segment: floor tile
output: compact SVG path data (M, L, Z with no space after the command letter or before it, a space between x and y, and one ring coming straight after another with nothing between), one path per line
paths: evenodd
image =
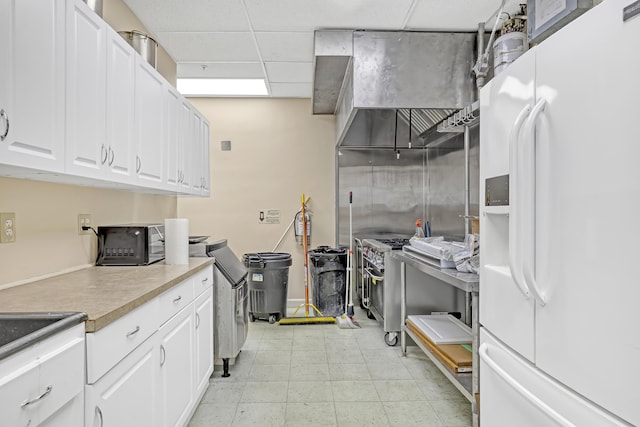
M221 426L228 426L232 424L238 405L237 403L217 403L203 402L198 407L188 425L188 427L200 427Z
M472 424L471 403L466 400L434 400L429 402L446 427L470 427Z
M366 364L366 366L369 372L371 379L378 380L396 379L407 380L413 379L409 371L404 366L400 360L396 362L389 362Z
M290 370L289 379L297 381L329 380L329 367L327 363L322 364L311 364L291 365Z
M417 383L427 400L462 400L466 401L465 397L461 393L457 388L450 383L446 377L443 376L436 379L426 380L417 380Z
M342 427L365 426L388 426L389 422L383 406L381 402L334 402L338 426Z
M289 382L287 401L289 403L325 402L334 402L334 397L332 391L332 382L328 381L295 381L293 380Z
M218 382L214 383L211 383L204 395L201 402L210 403L236 403L240 401L243 392L246 384L246 382Z
M244 427L248 427L252 426L259 427L277 427L284 426L285 420L286 403L239 403L231 426ZM218 424L215 423L211 425L217 426Z
M284 339L278 338L264 338L260 343L258 349L261 350L289 351L291 351L292 347L292 342L293 342L292 338L282 338Z
M371 380L367 366L363 364L339 364L335 363L333 364L329 363L329 371L330 379L334 381L355 380Z
M373 381L373 383L381 401L385 402L398 401L424 401L426 400L420 388L414 380L385 380L381 381Z
M254 365L289 365L291 360L291 350L259 350L256 355L254 362Z
M286 407L285 426L298 427L296 426L323 427L328 427L337 426L335 410L333 403L326 403L317 402L313 403L287 403Z
M269 381L267 382L247 382L241 397L241 402L268 403L287 402L288 382L286 381Z
M249 381L285 381L289 380L289 373L290 367L287 365L254 365L251 370L249 374Z
M319 350L298 350L295 347L291 353L291 365L308 364L312 364L327 363L328 360L326 350L323 349Z
M342 350L332 349L334 350L327 349L327 359L329 363L348 364L365 364L364 359L360 350L356 347L354 347Z
M372 381L332 381L331 385L333 393L333 399L337 402L379 402L380 398Z
M432 407L426 402L421 401L417 402L382 402L391 426L404 427L442 427L443 425L440 419Z

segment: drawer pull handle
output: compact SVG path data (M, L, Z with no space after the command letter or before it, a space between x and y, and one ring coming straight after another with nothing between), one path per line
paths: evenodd
M140 331L140 326L136 326L136 328L134 330L127 333L126 336L128 338L136 334Z
M21 404L21 407L26 407L42 399L51 393L52 389L52 385L49 385L43 393L36 397L32 399L28 400Z
M200 317L198 313L196 313L196 329L198 329L200 325Z
M209 281L207 280L210 278L206 277L202 280L203 285L204 284Z
M161 361L160 366L162 367L164 364L166 360L166 351L163 345L160 346L161 354Z
M100 427L104 426L103 425L103 415L101 410L99 406L96 406L95 413L99 416L100 422Z
M5 123L5 131L0 137L0 141L4 141L8 135L9 131L9 118L5 110L1 108L0 113L0 117Z
M177 298L173 300L173 303L176 304L183 298L180 296L177 297Z

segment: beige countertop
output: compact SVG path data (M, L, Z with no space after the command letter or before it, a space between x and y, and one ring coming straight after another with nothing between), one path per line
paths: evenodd
M112 266L92 267L10 288L0 291L0 312L83 312L87 314L86 332L95 332L199 271L213 264L214 258L189 258L189 265L166 265L164 261L146 266Z

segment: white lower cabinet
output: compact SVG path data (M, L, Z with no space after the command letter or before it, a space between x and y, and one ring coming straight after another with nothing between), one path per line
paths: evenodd
M84 322L33 345L3 360L0 364L0 425L12 426L79 427L83 425L83 416L84 396L83 390L84 374Z
M156 403L158 368L157 348L154 334L140 345L94 384L86 385L85 396L85 426L92 427L114 426L118 427L131 426L157 426L159 416Z
M95 333L87 335L87 370L88 380L85 390L85 427L185 426L188 422L208 385L208 381L213 369L213 333L212 268L197 273ZM155 330L149 335L149 327L155 324ZM111 367L104 364L105 360L110 360Z
M195 318L193 310L193 303L188 306L160 327L159 331L160 369L160 404L159 408L162 412L162 422L158 425L165 426L180 426L186 424L190 415L190 410L193 406L195 390L194 383L194 346Z

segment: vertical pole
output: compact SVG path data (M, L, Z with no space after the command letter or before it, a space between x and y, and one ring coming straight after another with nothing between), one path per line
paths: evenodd
M471 223L469 215L470 205L470 130L469 126L464 126L464 145L465 177L465 197L464 204L465 202L464 213L464 222L465 234L471 233L470 223Z

